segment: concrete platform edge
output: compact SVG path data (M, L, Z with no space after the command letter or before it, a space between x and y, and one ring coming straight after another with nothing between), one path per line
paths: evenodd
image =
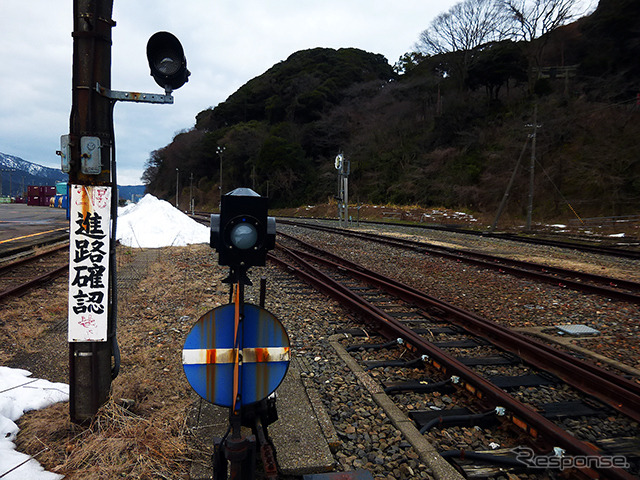
M309 400L316 416L317 421L320 426L331 451L335 454L341 443L332 422L323 405L318 391L310 380L301 376L300 377ZM305 371L304 364L296 359L294 359L294 363L301 373Z
M333 425L321 402L318 392L313 388L307 390L301 378L298 362L294 359L284 380L277 391L278 398L277 402L279 419L268 427L268 433L274 445L276 457L281 474L298 476L332 471L335 463L329 442L336 443L337 437ZM215 437L222 437L228 427L228 408L218 407L200 398L190 408L187 418L187 426L190 433L190 442L198 453L193 456L190 472L190 480L210 480L213 474L210 448ZM246 436L252 432L243 426L243 432Z
M330 343L338 355L350 369L362 384L370 393L375 402L383 409L396 428L401 431L407 441L414 447L420 458L431 470L436 480L459 480L464 479L449 463L440 456L435 448L420 433L413 423L394 403L384 392L380 384L369 376L337 340L346 338L343 334L337 334L329 337Z
M269 427L269 434L274 445L278 464L280 472L285 475L300 475L333 471L335 461L323 429L322 422L317 413L323 411L318 406L314 407L300 375L298 362L294 360L291 364L284 381L277 391L278 401L279 420Z

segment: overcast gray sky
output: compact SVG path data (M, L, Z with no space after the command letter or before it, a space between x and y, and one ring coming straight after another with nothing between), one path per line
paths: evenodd
M150 152L169 144L176 133L194 127L196 113L223 101L245 83L297 51L317 47L354 47L384 55L392 66L401 55L411 50L421 31L428 27L435 16L450 9L458 0L193 0L172 1L151 0L114 0L113 18L118 24L113 30L112 69L112 89L117 90L163 93L150 76L146 58L146 42L153 33L164 30L171 32L182 41L191 75L188 83L174 93L175 103L171 105L150 105L118 102L114 112L119 185L138 184ZM55 155L61 135L68 133L71 102L72 36L72 0L0 0L0 152L50 167L60 168L59 158Z
M191 75L186 85L173 93L175 100L173 105L149 105L119 102L114 112L119 184L138 184L150 152L167 145L178 131L193 127L198 112L223 101L245 83L298 50L319 47L354 47L384 55L392 65L410 48L436 15L449 9L457 0L315 0L184 0L179 2L151 0L114 0L113 18L118 24L113 30L112 71L112 89L119 90L163 93L150 76L145 51L148 38L157 31L170 31L182 41ZM0 66L0 151L49 167L60 168L59 158L55 155L61 135L68 133L71 102L72 18L72 0L40 0L20 1L0 0Z

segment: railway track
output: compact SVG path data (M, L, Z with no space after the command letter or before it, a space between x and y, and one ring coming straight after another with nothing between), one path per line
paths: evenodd
M474 237L492 238L534 245L543 245L595 254L632 259L640 259L639 244L637 240L632 240L630 245L626 245L626 247L603 244L603 239L595 240L582 239L575 241L568 239L551 238L538 235L533 236L510 233L491 232L464 228L456 226L428 225L424 224L389 222L362 220L358 224L380 226L384 227L395 226L411 227L415 229L448 232L467 235ZM297 220L283 218L278 220L281 224L291 221L297 222ZM335 221L333 218L324 220Z
M574 417L575 413L591 411L605 412L619 424L640 419L640 385L533 340L430 297L416 290L310 246L297 242L303 248L283 247L272 260L312 285L335 298L366 319L368 332L375 336L365 344L351 346L357 356L367 358L366 352L382 349L388 355L400 357L400 351L410 352L410 361L396 358L391 366L418 373L418 388L425 390L453 389L471 398L471 413L464 417L495 419L498 407L505 408L499 416L528 435L532 445L540 451L549 451L551 447L562 448L569 455L596 458L620 454L616 446L598 447L577 438L548 417ZM571 403L563 405L570 412L549 414L550 405L535 405L509 393L514 388L523 388L526 395L536 397L528 391L536 386L543 389L556 388L559 383L568 382L580 395L571 394ZM635 478L623 469L605 468L598 472L605 478ZM420 425L426 432L435 425L440 426L456 416L443 420L444 414L440 412ZM509 368L518 375L487 376L485 372ZM475 351L480 348L493 352L480 358L464 355L463 351ZM386 386L389 392L405 389L391 383ZM591 397L598 398L596 408L591 408ZM377 368L386 365L368 363L369 368ZM430 376L425 385L425 371ZM513 383L522 382L525 377L528 384ZM510 376L509 387L504 384Z
M69 246L68 242L45 251L35 252L18 260L0 265L0 302L10 297L23 294L31 289L42 285L67 272L69 264Z
M41 249L47 249L51 247L68 241L69 237L68 228L62 228L52 231L32 234L21 237L14 238L0 242L0 262L10 262L25 256L29 256L34 252ZM13 247L14 243L18 246Z
M549 266L482 253L477 251L457 249L418 241L365 232L361 232L299 222L284 221L285 224L347 236L420 252L425 254L443 257L452 260L494 270L501 273L524 277L563 288L568 288L586 293L595 294L606 297L640 304L640 283L630 281L622 279L562 268Z
M537 236L530 236L508 233L497 233L462 228L455 226L443 226L408 223L389 222L362 220L357 224L385 227L403 227L415 229L447 232L479 238L491 238L533 245L541 245L607 256L640 260L640 244L637 240L633 240L631 246L624 247L602 244L602 242L585 240L575 241ZM296 217L278 217L278 223L305 226L318 219L308 219L304 222ZM208 223L210 214L206 212L196 212L192 217L203 223ZM335 222L337 219L322 219L323 222Z

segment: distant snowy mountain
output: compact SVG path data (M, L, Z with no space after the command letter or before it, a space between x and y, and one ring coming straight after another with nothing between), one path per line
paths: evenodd
M30 185L55 185L56 182L68 182L68 175L58 169L41 166L18 157L11 155L0 153L0 165L1 187L0 194L4 196L18 196L26 194L26 188ZM123 199L136 199L145 194L145 185L137 186L119 186L119 197Z
M26 190L26 187L30 185L53 185L57 182L68 180L68 176L60 170L39 165L25 160L16 156L0 153L1 195L21 196Z

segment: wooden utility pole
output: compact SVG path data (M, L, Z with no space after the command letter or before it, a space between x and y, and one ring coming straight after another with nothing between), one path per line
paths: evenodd
M69 280L76 293L70 291L69 332L70 392L70 415L73 422L82 423L91 419L108 398L112 379L112 354L115 337L114 283L113 278L115 245L110 241L109 232L115 231L111 216L103 218L92 210L95 199L100 198L102 211L113 210L113 202L117 202L115 170L112 165L113 152L113 100L99 94L95 85L111 88L111 31L115 24L112 19L113 0L73 0L73 50L72 105L70 119L70 133L63 143L63 169L65 158L68 163L70 201L76 207L75 216L70 219L71 233ZM93 258L105 256L104 262L112 268L97 263L81 263L79 254L90 250ZM93 326L102 322L107 330L101 334ZM73 333L75 327L86 330L86 336ZM103 320L96 320L100 315Z
M536 102L534 107L533 124L533 132L531 135L532 148L531 146L531 154L529 182L528 207L527 211L526 228L527 232L531 230L533 204L534 184L534 178L536 155L536 140L538 124L537 123L537 111L538 107Z
M488 232L494 232L497 226L500 217L505 207L507 202L510 195L510 191L516 178L517 172L520 166L522 158L525 152L529 140L529 136L523 146L519 157L517 161L513 171L509 182L500 204L495 218Z
M117 101L164 104L173 104L171 92L187 83L189 75L183 49L178 39L169 32L157 32L147 42L147 57L152 78L166 91L164 95L148 93L115 91L111 89L111 29L116 25L112 18L113 0L74 0L72 104L69 135L62 135L61 142L62 171L69 174L70 236L69 297L70 414L72 422L81 423L91 420L108 398L112 382L119 370L119 354L116 337L117 295L115 244L117 209L117 187L114 136L113 109ZM176 204L179 192L177 187Z

